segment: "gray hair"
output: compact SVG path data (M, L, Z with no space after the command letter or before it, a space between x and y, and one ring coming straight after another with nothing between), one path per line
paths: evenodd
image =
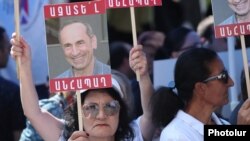
M59 34L60 34L61 30L66 26L71 24L78 23L82 24L86 27L86 31L88 36L91 37L94 35L92 28L93 27L89 26L91 25L85 22L77 21L74 20L74 21L69 20L65 22L60 26ZM57 36L59 37L61 36Z

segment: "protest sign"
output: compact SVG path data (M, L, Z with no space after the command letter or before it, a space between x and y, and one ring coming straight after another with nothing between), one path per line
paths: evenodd
M237 2L225 0L219 0L221 1L216 0L212 0L212 9L214 17L215 25L215 37L218 38L228 37L228 40L230 40L232 36L240 36L241 45L242 49L243 62L244 66L245 74L246 81L248 94L250 97L250 85L249 76L248 61L247 57L245 39L244 35L246 35L250 34L250 9L249 4L250 6L250 2L249 0ZM228 44L228 46L232 46L230 45ZM233 47L234 49L234 44Z
M81 2L60 4L46 5L44 8L46 31L47 44L50 81L50 92L67 91L72 91L86 89L103 88L112 86L111 79L111 72L110 65L108 65L109 56L108 39L102 36L107 33L107 27L102 23L106 23L105 14L106 10L104 1L93 1L89 2Z
M242 3L242 2L237 5L241 5L240 4L245 5L247 6L243 6L236 9L231 3L226 0L216 1L217 0L212 0L212 7L215 25L215 34L216 38L220 38L232 36L237 36L250 34L250 13L248 9L248 6L249 4ZM246 10L245 14L241 13ZM239 14L243 16L238 16ZM241 19L246 19L244 20L239 20ZM243 15L246 15L244 18Z

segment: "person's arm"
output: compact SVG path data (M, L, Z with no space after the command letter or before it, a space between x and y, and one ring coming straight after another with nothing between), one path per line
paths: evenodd
M19 70L20 89L21 97L21 101L23 109L25 115L31 122L31 123L39 133L45 141L54 141L58 140L61 133L63 127L63 123L58 119L53 116L49 113L40 109L38 102L38 96L32 79L31 62L31 50L30 48L23 38L22 38L18 41L15 34L12 35L11 44L12 44L11 53L12 57L16 59L16 60L20 59Z
M139 84L141 95L141 102L143 111L143 115L141 117L140 123L140 127L143 138L145 141L149 141L152 140L153 134L154 136L155 127L152 122L151 117L151 112L149 104L150 99L153 93L153 88L151 80L149 74L148 69L146 56L141 45L139 45L137 46L132 48L130 52L130 66L135 72L137 71L140 76Z

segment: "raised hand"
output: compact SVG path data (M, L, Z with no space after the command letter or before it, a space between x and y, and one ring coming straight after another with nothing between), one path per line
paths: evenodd
M237 122L238 125L250 125L250 99L247 99L243 104L240 109L238 113Z
M30 48L26 41L21 37L18 39L17 40L16 33L14 33L13 32L12 37L10 40L11 45L12 45L10 53L13 58L16 59L18 57L20 57L21 62L20 62L21 64L19 65L30 65L31 63L31 53Z
M134 47L130 50L129 62L130 66L134 72L138 71L140 76L144 76L148 74L148 67L146 56L141 45L138 45Z

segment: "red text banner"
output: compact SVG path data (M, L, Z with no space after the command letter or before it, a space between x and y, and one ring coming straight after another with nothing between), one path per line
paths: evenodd
M215 34L216 38L221 38L233 36L247 35L250 34L250 23L242 23L240 24L231 24L227 25L215 26Z
M105 75L97 75L81 77L64 78L60 79L51 79L50 82L50 92L56 92L67 91L71 91L87 89L105 88L112 87L112 82L111 75L109 74Z
M106 2L107 9L108 8L119 8L134 7L138 7L153 6L158 6L162 5L162 0L105 0Z
M81 2L71 3L57 4L49 5L45 5L44 8L45 19L52 18L62 17L69 16L77 16L93 14L104 14L106 10L105 6L105 2L103 0L101 1Z

